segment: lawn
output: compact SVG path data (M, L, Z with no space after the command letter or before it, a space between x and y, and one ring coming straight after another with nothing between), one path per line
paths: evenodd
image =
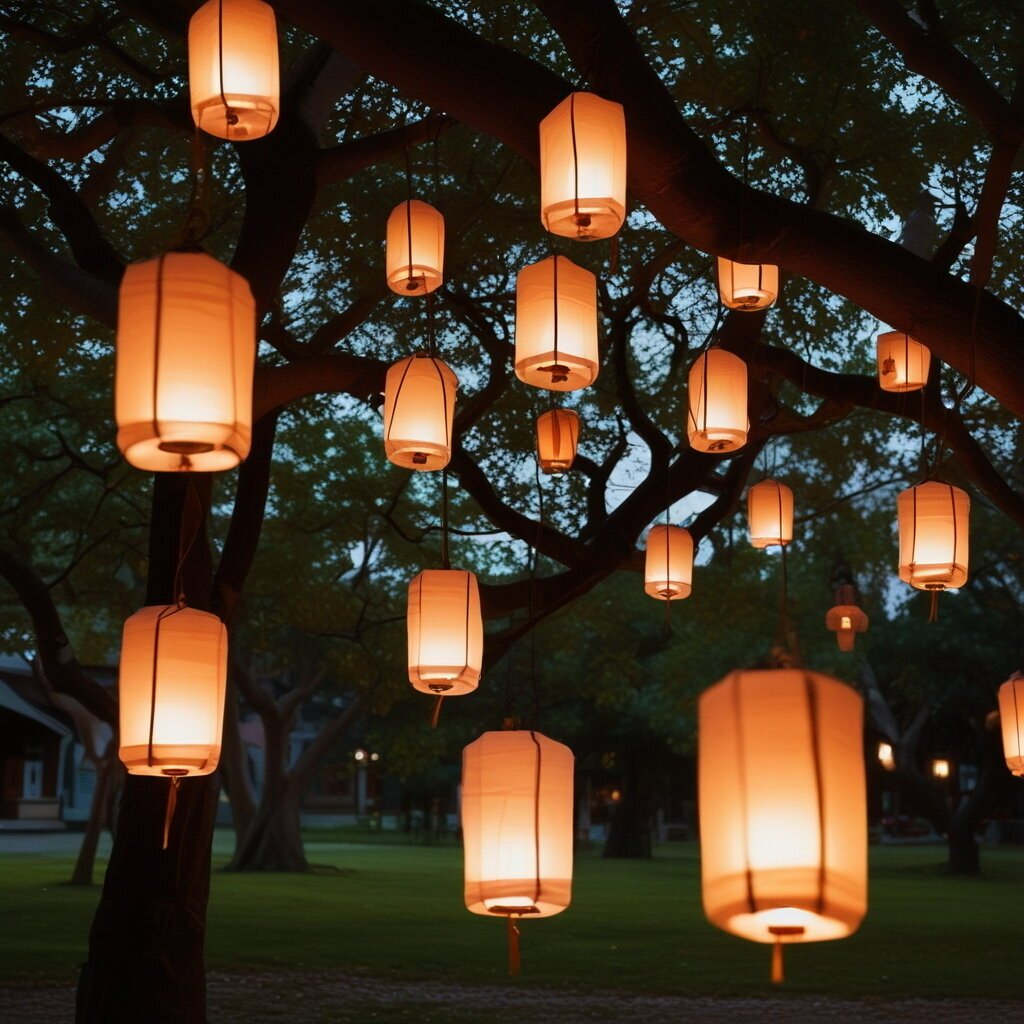
M339 835L309 834L310 860L329 869L306 875L214 875L209 913L208 964L218 969L340 969L386 977L429 978L468 984L502 981L506 970L503 923L468 914L461 901L461 853L454 846L394 846L337 841ZM1005 848L984 851L982 879L956 879L941 875L942 847L872 848L870 911L859 933L847 940L792 949L787 954L788 992L850 996L949 996L1021 998L1024 980L1018 964L1024 928L1024 850ZM769 949L729 937L708 925L701 912L696 844L662 846L651 862L606 861L593 854L578 858L572 908L560 916L523 925L523 985L604 987L636 992L687 995L760 995L768 993ZM6 854L0 860L0 983L70 981L84 956L88 924L99 892L62 885L71 868L70 857ZM225 862L222 836L215 851L217 864Z

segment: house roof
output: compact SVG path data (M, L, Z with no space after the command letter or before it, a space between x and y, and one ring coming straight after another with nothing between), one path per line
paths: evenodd
M42 725L62 737L70 735L72 730L56 718L39 709L21 696L7 683L0 679L0 707L7 709L32 720Z

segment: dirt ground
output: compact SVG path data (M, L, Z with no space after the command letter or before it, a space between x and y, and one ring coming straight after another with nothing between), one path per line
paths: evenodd
M676 1024L698 1022L749 1024L808 1022L869 1022L906 1024L1019 1024L1024 1018L1024 1004L1008 1001L982 1000L919 1000L859 1001L800 996L767 1000L629 996L618 993L552 991L505 986L469 987L345 975L339 972L214 974L209 975L209 1019L212 1024L344 1024L377 1020L425 1022L547 1024L594 1024L598 1022L640 1022L644 1024ZM44 988L0 988L0 1020L6 1024L72 1024L74 992L69 986Z

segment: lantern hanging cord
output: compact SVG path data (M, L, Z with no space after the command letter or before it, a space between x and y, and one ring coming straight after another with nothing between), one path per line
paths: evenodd
M441 556L442 568L447 570L451 568L449 552L449 509L448 486L448 472L446 466L442 471L442 518L441 541Z
M530 562L529 609L529 620L531 627L531 685L533 701L533 728L540 728L540 704L537 668L537 631L538 625L535 620L536 604L535 596L539 555L538 547L544 520L544 499L539 462L535 462L535 476L538 498L538 524Z
M193 136L190 155L191 190L179 241L171 248L179 250L194 250L199 248L201 240L208 234L210 225L210 191L209 154L204 137L197 126Z
M162 850L168 850L170 833L176 808L181 778L178 776L172 776L169 780L170 785L167 799L163 832Z
M444 698L444 694L438 694L434 702L431 713L430 722L431 728L436 728L438 724L442 705Z
M202 528L203 522L203 510L193 478L189 475L183 503L179 533L178 559L173 582L172 600L177 602L179 606L184 606L186 602L184 588L184 566Z

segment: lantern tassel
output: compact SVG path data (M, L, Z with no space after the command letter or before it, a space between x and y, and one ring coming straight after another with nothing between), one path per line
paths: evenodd
M771 982L777 985L781 984L785 981L784 970L783 947L781 937L777 936L772 949L771 972Z
M507 923L508 956L509 962L509 975L513 977L519 976L521 969L520 940L520 930L510 914L506 919Z
M931 590L931 602L928 622L931 623L937 622L938 618L938 606L939 590Z
M433 708L430 720L430 724L431 728L436 728L438 724L442 704L444 697L443 695L437 695Z
M179 786L180 784L180 777L175 776L170 779L170 786L167 800L163 834L162 850L168 850L170 831L176 807Z

